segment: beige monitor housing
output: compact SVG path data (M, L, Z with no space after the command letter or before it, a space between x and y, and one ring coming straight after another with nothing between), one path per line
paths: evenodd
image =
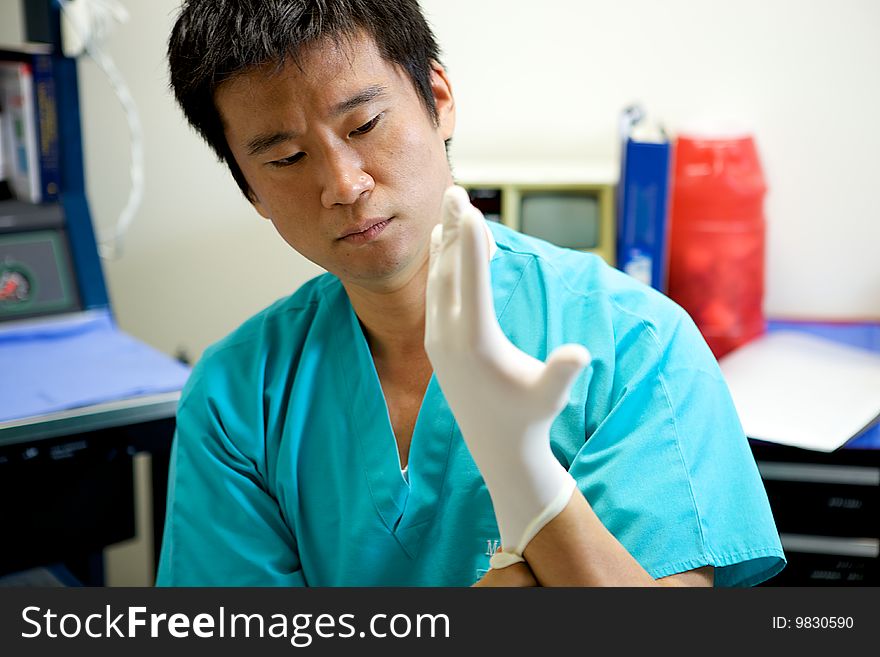
M599 254L610 266L616 265L616 254L615 189L617 178L613 165L537 165L533 163L485 163L481 164L468 164L454 168L455 181L472 193L484 193L490 204L497 204L497 213L489 206L481 207L488 219L497 221L515 230L526 233L522 224L521 210L524 198L537 194L545 198L559 195L560 199L586 194L595 199L597 208L595 246L578 250Z

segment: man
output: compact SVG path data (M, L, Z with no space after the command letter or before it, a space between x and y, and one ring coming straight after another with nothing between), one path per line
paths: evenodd
M187 117L229 167L242 192L295 250L329 271L251 319L203 355L180 401L164 541L157 582L161 585L720 585L752 585L778 572L784 561L767 500L717 365L689 318L670 301L587 255L565 251L494 225L488 240L486 224L454 184L445 149L455 124L455 101L435 43L415 0L243 0L188 0L174 28L168 48L172 87Z

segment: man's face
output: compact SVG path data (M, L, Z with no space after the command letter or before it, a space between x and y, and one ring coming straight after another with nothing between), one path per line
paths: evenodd
M304 51L299 66L289 62L278 72L269 66L251 70L222 84L214 95L230 148L250 187L257 212L271 220L281 236L302 255L340 277L343 282L387 291L410 280L426 263L431 229L438 221L443 192L452 182L444 145L454 128L454 104L445 71L437 64L430 75L439 117L435 123L404 71L382 58L372 38L362 36L338 46L329 41Z

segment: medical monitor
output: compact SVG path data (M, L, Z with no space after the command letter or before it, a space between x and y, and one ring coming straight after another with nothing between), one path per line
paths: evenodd
M615 265L616 235L614 220L614 180L611 167L560 167L550 168L524 164L520 166L464 167L455 171L456 182L467 189L472 203L482 211L487 220L499 222L520 232L566 248L595 253L611 265Z

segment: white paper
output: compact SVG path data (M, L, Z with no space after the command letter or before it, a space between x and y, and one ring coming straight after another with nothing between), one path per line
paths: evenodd
M758 338L720 359L719 363L729 387L746 435L752 438L785 445L826 452L836 450L880 416L880 354L795 331L777 331Z

